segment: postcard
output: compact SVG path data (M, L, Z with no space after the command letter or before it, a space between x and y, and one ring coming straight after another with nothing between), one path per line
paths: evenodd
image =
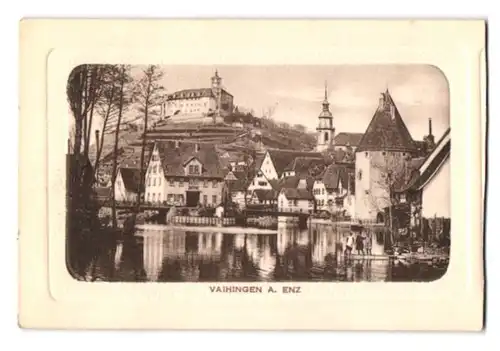
M405 330L481 330L483 323L483 234L485 86L485 23L481 21L243 20L32 20L21 21L20 270L20 325L27 328L114 329Z

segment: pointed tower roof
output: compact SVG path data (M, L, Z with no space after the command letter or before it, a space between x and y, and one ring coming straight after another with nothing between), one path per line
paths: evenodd
M327 89L327 83L325 80L325 86L324 97L323 104L322 102L323 107L322 111L319 116L319 118L331 118L333 117L332 114L329 109L329 105Z
M387 88L386 93L382 93L379 106L358 145L357 152L372 151L393 151L416 152L417 148Z

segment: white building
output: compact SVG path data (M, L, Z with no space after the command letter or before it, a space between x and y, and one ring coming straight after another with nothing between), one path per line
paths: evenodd
M166 96L166 100L161 106L161 113L162 117L166 117L173 122L202 122L206 120L208 122L223 122L223 117L233 112L233 96L224 89L221 84L222 79L216 70L214 75L211 79L211 88L191 89L180 90Z
M140 169L136 168L130 168L120 167L118 170L116 179L115 184L115 197L116 201L132 202L136 202L138 194L140 179Z
M222 192L224 181L224 175L214 145L209 144L168 142L156 142L153 151L146 175L146 202L160 202L180 206L195 207L199 204L210 207L216 207L222 200Z
M323 174L314 181L313 187L312 191L315 199L317 211L324 211L352 216L355 214L355 196L354 173L354 169L353 165L341 164L343 165L332 164L325 170Z
M288 212L310 212L314 210L314 197L310 191L306 189L286 188L282 188L279 193L278 198L278 207L279 211Z

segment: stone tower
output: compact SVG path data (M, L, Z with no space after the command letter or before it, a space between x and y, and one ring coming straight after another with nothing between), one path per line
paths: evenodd
M327 149L332 145L333 145L334 139L335 128L333 126L333 117L331 112L330 112L328 99L327 86L325 81L325 86L324 99L322 103L323 107L322 111L319 116L318 127L316 128L317 132L317 142L316 151L321 152Z
M388 90L380 97L378 107L359 144L355 154L355 192L356 202L355 211L357 219L384 221L385 208L391 204L390 195L392 191L407 175L411 158L417 154L418 150Z
M215 70L215 74L211 78L211 88L216 101L216 108L214 116L214 125L216 121L220 116L221 102L222 87L221 84L222 79L219 75L217 70Z

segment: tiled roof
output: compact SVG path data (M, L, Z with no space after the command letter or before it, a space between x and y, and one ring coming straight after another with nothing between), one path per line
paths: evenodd
M174 100L183 99L194 98L211 97L215 97L215 96L212 89L210 88L200 88L198 89L186 89L174 92L175 93L170 94L167 96L167 100ZM227 94L233 96L226 91L226 90L222 89L223 92Z
M305 176L307 177L299 176L288 176L290 177L285 177L278 180L272 181L270 181L270 183L273 188L274 189L278 191L285 188L296 188L298 187L301 180L305 180L307 189L311 190L313 186L314 182L314 178L313 177Z
M278 195L278 192L274 190L259 189L255 189L254 192L257 197L260 201L271 201L276 199Z
M334 137L334 145L349 146L357 146L363 136L363 133L347 133L343 132L338 134Z
M333 190L338 188L338 184L340 183L344 189L350 188L350 189L354 190L354 168L350 166L346 165L331 164L325 171L318 179L324 183L326 189Z
M247 175L245 172L240 172L234 171L231 173L233 173L236 178L237 179L228 182L230 185L231 191L245 191L249 188L248 187L253 180L253 176L254 176L253 172L249 172Z
M214 178L224 178L224 173L220 163L219 157L216 151L215 144L199 143L199 150L196 152L196 143L191 143L181 142L176 149L174 142L157 142L156 144L159 152L165 176L186 176L183 164L194 157L202 163L202 168L201 177Z
M322 154L317 152L309 152L289 150L280 150L276 149L272 150L267 150L273 162L275 168L280 178L285 169L295 158L300 157L318 158L322 158Z
M301 175L308 174L310 169L323 166L326 163L323 157L318 158L308 157L296 157L290 164L285 167L285 171L295 171L296 175Z
M123 180L124 186L127 191L136 192L138 191L140 180L140 169L138 168L124 168L120 167L119 173L120 171L122 179ZM144 191L144 183L142 186L142 191Z
M378 151L382 150L389 151L403 151L413 153L417 151L416 146L393 100L388 91L382 94L381 105L376 111L366 131L360 141L357 150L358 152L365 151Z
M286 188L284 188L281 190L288 200L314 200L314 197L310 191L306 189Z
M442 166L450 154L451 144L450 133L450 129L448 128L436 145L432 153L424 158L419 158L418 164L416 161L414 166L419 166L413 170L411 179L404 183L395 187L397 191L416 190L422 189L431 177L435 174L437 169Z

